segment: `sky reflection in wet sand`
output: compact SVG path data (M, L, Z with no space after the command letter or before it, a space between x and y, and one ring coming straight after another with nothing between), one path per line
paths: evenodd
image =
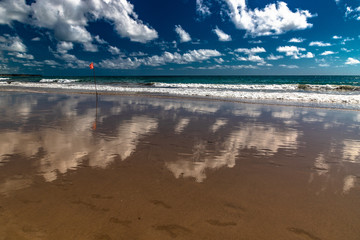
M333 110L206 101L194 101L183 99L178 99L112 96L100 96L97 110L94 96L86 95L62 95L7 93L0 93L0 116L0 194L8 199L24 190L35 188L40 181L44 184L55 184L71 176L79 178L92 170L108 172L109 176L115 173L122 176L127 170L133 174L128 183L141 176L152 181L169 181L167 188L181 186L185 180L189 184L200 184L204 187L209 186L217 181L233 182L234 186L238 184L239 175L249 181L242 184L262 192L261 185L250 186L261 174L287 182L286 176L292 176L296 184L290 188L298 194L306 191L312 195L331 194L345 198L355 196L359 197L360 191L360 113L356 111ZM207 219L208 224L220 222ZM97 129L91 129L95 120ZM274 187L274 196L280 188ZM212 190L220 195L221 190ZM162 228L154 226L155 231Z

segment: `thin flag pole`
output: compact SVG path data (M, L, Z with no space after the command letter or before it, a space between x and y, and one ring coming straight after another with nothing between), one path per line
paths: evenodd
M94 81L96 94L97 97L97 87L96 82L95 71L93 62L91 62L90 66L89 64L90 69L94 70L93 71Z
M93 72L94 80L96 95L96 111L95 120L92 127L93 130L96 130L98 110L98 98L97 87L96 82L95 71L93 62L92 61L90 65L89 66L91 70L92 68Z

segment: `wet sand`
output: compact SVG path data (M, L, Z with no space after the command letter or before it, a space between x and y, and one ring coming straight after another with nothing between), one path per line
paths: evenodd
M228 102L134 96L99 96L98 104L94 95L0 92L0 239L297 239L301 240L360 239L360 112L353 111L235 103Z

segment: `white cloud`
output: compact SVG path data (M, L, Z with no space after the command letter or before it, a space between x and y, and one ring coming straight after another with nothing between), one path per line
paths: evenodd
M305 48L301 48L294 46L281 46L277 48L278 53L279 52L281 52L285 53L286 56L290 56L296 59L298 59L301 54L300 52L302 51L306 51L306 49Z
M111 59L103 60L100 62L100 66L103 68L112 69L133 69L138 68L141 64L141 62L136 59L135 59L119 57L116 59Z
M30 60L34 59L34 56L33 55L24 53L17 52L15 53L10 54L8 55L12 55L18 58L26 59Z
M203 0L196 0L196 10L199 15L203 17L205 17L211 15L211 13L209 7L206 5L205 5Z
M283 58L283 56L279 55L276 56L272 54L271 54L266 58L269 60L278 60Z
M314 54L310 52L305 53L307 54L300 55L300 58L314 58Z
M78 59L75 55L67 53L74 48L74 44L71 42L62 41L57 44L57 48L56 51L53 51L53 50L49 48L56 58L60 59L66 62L66 64L62 66L72 68L84 68L88 67L88 62Z
M97 42L100 44L107 44L107 42L105 40L101 39L99 35L95 36L94 38L96 41Z
M59 66L60 64L53 60L46 60L45 59L44 64L52 66Z
M4 0L0 2L0 24L6 24L10 25L12 21L26 22L27 19L30 12L30 6L26 5L25 0Z
M163 65L167 63L171 63L184 64L195 62L199 62L210 59L210 58L215 57L221 56L221 53L216 50L204 49L200 49L198 50L191 50L184 54L174 53L174 54L167 52L163 53L163 55L159 56L156 55L151 57L145 58L144 63L146 65L156 66L159 65Z
M301 10L297 9L294 13L290 10L285 2L280 2L269 4L263 9L257 9L252 10L247 7L245 0L225 0L230 10L229 15L232 21L238 29L246 30L246 35L250 35L253 37L259 36L278 35L293 30L301 30L312 27L312 24L308 23L307 19L314 16L307 10Z
M62 54L66 54L68 51L73 49L73 43L69 42L59 42L57 45L57 52Z
M38 37L34 37L36 38L32 38L31 41L38 41L42 40Z
M91 37L90 33L86 30L87 20L85 14L88 10L84 2L80 1L67 1L55 0L51 1L43 0L38 0L31 5L33 13L33 21L36 26L50 29L54 30L54 34L57 39L61 41L78 42L82 43L91 41Z
M135 57L140 57L147 56L147 54L143 52L139 51L140 52L134 52L128 55Z
M263 42L260 40L250 40L249 43L256 44L260 44Z
M350 50L346 48L341 48L342 51L349 52L354 51L352 49Z
M180 25L176 25L175 28L175 32L179 35L180 41L181 42L187 42L191 41L191 37L190 36Z
M322 47L331 46L331 44L330 43L326 43L319 41L312 41L314 42L310 42L309 46L317 46Z
M285 65L283 64L278 66L290 69L293 69L300 68L296 65Z
M322 55L323 56L335 54L335 52L331 51L324 51L324 52L319 55Z
M259 56L255 55L250 55L247 57L241 57L237 58L238 60L243 61L247 61L256 62L260 63L265 64L265 63L264 59Z
M165 52L161 55L155 55L150 57L138 58L137 57L133 58L127 58L120 56L116 59L112 59L104 60L100 63L101 67L105 68L124 69L133 69L137 68L142 65L149 66L160 66L165 65L169 63L182 64L186 64L194 62L201 62L209 59L215 57L221 56L221 53L216 50L206 49L200 49L198 50L192 50L185 53L184 54Z
M345 63L345 64L350 65L355 65L360 63L360 61L356 59L349 57Z
M345 11L345 16L346 18L350 18L358 20L360 20L360 6L355 8L354 10L350 5L349 7L346 3L345 5L346 6Z
M230 41L232 40L231 36L225 33L217 27L214 30L213 28L213 32L218 36L220 42L221 41Z
M83 43L83 49L88 52L98 52L98 48L97 45L94 44L90 42L85 42L87 43Z
M214 60L219 64L221 64L225 62L222 58L215 58Z
M158 37L157 31L143 23L138 17L134 10L134 6L127 0L93 0L89 1L73 0L36 0L31 6L26 4L24 0L5 0L0 3L0 24L9 24L13 21L18 21L31 24L35 26L52 30L56 39L62 41L83 43L85 51L95 51L97 46L90 45L93 39L91 35L86 28L89 22L103 19L111 23L118 34L122 37L128 38L132 41L145 43Z
M92 7L93 9L92 13L99 19L105 19L110 20L114 23L115 29L121 37L128 37L132 41L144 43L158 38L158 34L157 31L143 23L138 17L134 10L134 6L127 0L92 0Z
M113 46L109 46L108 51L113 55L119 55L121 53L120 49L116 48L118 47Z
M234 51L244 53L250 55L252 55L253 54L266 52L266 50L262 47L255 47L250 49L248 48L239 48Z
M289 42L296 43L301 43L306 39L300 38L293 38L289 40Z
M7 34L2 35L4 36L0 36L0 50L8 51L13 52L26 52L27 50L26 46L23 43L21 39L17 36L11 36Z
M335 35L331 38L336 39L342 39L342 36L339 36Z
M341 43L343 45L347 44L346 43L346 42L351 41L355 40L353 39L355 38L350 38L348 37L344 39L343 40Z
M278 53L279 52L281 52L285 53L286 56L290 56L294 59L307 58L313 58L314 56L314 54L310 52L305 53L307 54L300 53L307 50L307 49L294 46L281 46L277 48Z

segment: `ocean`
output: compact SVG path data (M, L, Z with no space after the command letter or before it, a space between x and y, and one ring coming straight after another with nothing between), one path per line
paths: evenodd
M101 93L140 93L150 95L157 95L191 97L196 97L246 102L266 103L273 104L306 106L349 109L360 110L360 76L96 76L96 90ZM56 77L38 76L36 77L0 77L0 88L22 88L25 90L37 88L48 89L70 90L78 92L95 92L95 86L93 76Z

